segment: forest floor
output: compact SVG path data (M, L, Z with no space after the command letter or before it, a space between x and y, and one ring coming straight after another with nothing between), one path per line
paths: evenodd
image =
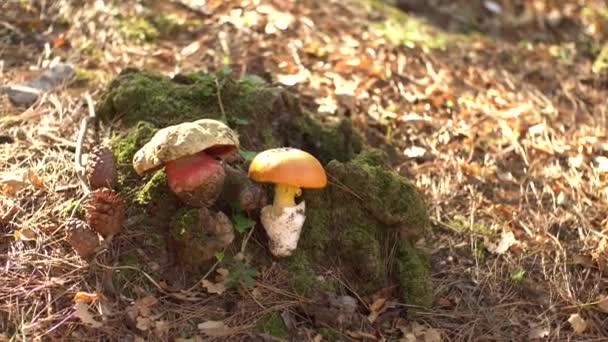
M370 1L280 1L276 0L202 1L93 1L81 8L78 1L6 1L0 4L0 83L4 85L25 83L59 60L75 65L75 77L68 83L43 95L31 107L16 106L0 93L0 261L0 341L28 340L35 336L67 340L141 338L181 336L173 323L191 320L200 332L180 338L229 340L276 339L251 333L264 315L285 312L300 299L285 293L268 273L256 279L257 295L245 292L241 312L217 327L197 301L156 298L143 292L130 308L136 323L128 332L116 320L107 320L97 329L83 327L72 301L75 291L94 292L99 280L87 273L86 264L71 251L60 231L62 216L80 194L73 162L80 119L87 115L85 92L96 100L111 79L127 66L152 69L170 76L185 70L213 71L225 65L238 74L255 74L291 89L304 107L326 116L349 117L374 146L390 143L398 149L393 161L396 170L413 181L425 198L433 226L433 236L419 243L431 257L434 300L432 308L418 310L414 320L391 318L371 331L334 332L340 340L467 341L581 340L598 341L608 338L608 88L608 8L601 2L534 1L535 12L524 12L511 1L437 1L423 8L414 6L409 14ZM311 341L327 340L327 327L301 326ZM114 309L100 300L94 303L99 317ZM391 309L376 301L369 309L379 316ZM260 293L273 293L273 298L260 299Z

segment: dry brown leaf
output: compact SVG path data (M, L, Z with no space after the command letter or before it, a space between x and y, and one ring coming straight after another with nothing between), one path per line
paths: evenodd
M436 329L432 328L428 328L424 334L423 336L424 342L440 342L442 341L440 332Z
M549 336L550 330L548 326L536 326L538 327L534 327L529 331L528 338L532 340L537 339L543 339Z
M24 188L29 184L27 180L28 179L24 177L24 173L20 172L19 173L15 172L7 172L3 173L0 173L0 191L9 194L15 194Z
M28 241L35 241L37 236L35 232L31 229L26 226L22 228L15 231L13 235L15 240Z
M298 73L294 74L280 74L276 75L277 79L278 82L284 85L289 86L293 86L299 83L305 82L308 78L310 73L305 70L300 70Z
M413 146L406 148L403 152L404 155L409 158L418 158L423 157L426 153L426 149L422 147L416 146Z
M517 243L513 232L509 231L503 233L500 240L497 244L493 242L491 242L488 238L484 238L484 246L491 252L495 254L503 254L509 250L509 248Z
M208 321L201 323L197 326L200 331L205 334L212 337L226 336L232 334L233 330L229 327L225 325L222 321Z
M594 158L595 164L595 170L600 173L608 173L608 158L603 156L599 156Z
M44 187L44 181L37 175L33 171L28 169L29 170L20 170L5 172L0 173L0 191L9 194L15 194L29 185L32 185L38 187Z
M226 290L226 288L225 283L222 282L214 283L208 280L204 279L202 282L202 286L206 289L208 293L213 294L223 294Z
M384 305L386 301L386 298L379 298L374 301L370 307L370 313L367 318L370 323L373 323L382 312L384 308Z
M145 331L149 330L152 326L153 325L153 321L150 318L146 317L137 317L136 322L136 328L140 330Z
M182 49L180 53L181 53L182 56L187 57L193 54L198 51L200 47L200 43L197 41L195 41L193 42Z
M91 293L79 291L75 294L74 299L75 302L83 302L87 303L88 302L92 302L98 299L98 297L97 293Z
M94 328L99 328L103 326L103 324L95 319L93 313L89 311L88 304L84 301L77 301L74 305L75 312L75 316L79 318L82 322L89 325Z
M578 314L573 314L569 317L568 321L576 334L581 334L586 330L587 326L587 324L585 320Z
M597 305L597 306L599 310L605 313L608 313L608 295L606 295L601 297L600 298Z

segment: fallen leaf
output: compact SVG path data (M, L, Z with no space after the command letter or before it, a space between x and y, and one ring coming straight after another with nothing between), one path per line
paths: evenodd
M197 41L195 41L185 47L181 50L181 55L185 57L189 56L193 54L197 51L198 51L200 47L200 43Z
M6 172L4 173L0 173L0 191L9 194L14 194L18 192L24 188L28 185L27 178L24 178L24 174L21 172Z
M370 313L367 318L370 323L372 323L376 320L379 315L383 310L385 302L386 302L386 298L378 298L378 299L374 301L370 307Z
M549 336L550 331L548 326L536 326L531 329L528 335L529 339L533 340L536 339L543 339Z
M424 156L426 152L426 149L418 146L413 146L406 148L403 152L404 155L409 158L419 158Z
M492 242L487 238L484 239L484 246L491 252L495 254L503 254L508 251L510 247L517 243L517 241L512 231L504 232L503 233L500 240L497 244Z
M232 333L232 330L228 327L221 321L208 321L201 323L197 326L200 331L205 334L212 337L226 336Z
M29 185L33 185L37 187L44 187L44 181L39 177L31 170L17 170L13 171L0 173L0 191L9 194L15 194Z
M428 329L424 334L424 342L441 342L441 335L438 330L437 330L433 328L428 328Z
M309 76L309 73L303 70L301 70L301 71L295 74L279 74L275 77L277 77L277 81L282 84L288 86L293 86L299 83L301 83L307 80Z
M153 323L153 322L150 318L146 317L137 317L136 322L136 328L140 330L145 331L149 330Z
M599 310L605 313L608 313L608 295L606 295L599 299L597 306Z
M585 320L578 314L573 314L569 317L568 321L576 334L581 334L586 330L587 326L587 324Z
M596 171L600 173L608 173L608 158L603 156L597 156L599 157L595 157L594 160L597 165L595 167Z
M226 288L225 283L214 283L208 280L204 279L202 282L202 286L206 289L208 293L213 294L223 294L226 290Z
M97 293L91 293L79 291L75 294L74 299L75 302L90 302L94 301L98 299L98 297Z
M31 229L26 226L22 228L15 231L13 235L15 240L28 241L35 241L36 239L36 233Z
M85 301L77 301L74 305L75 312L75 316L79 318L84 324L87 324L94 328L99 328L103 326L103 324L95 319L93 315L89 310L88 305Z

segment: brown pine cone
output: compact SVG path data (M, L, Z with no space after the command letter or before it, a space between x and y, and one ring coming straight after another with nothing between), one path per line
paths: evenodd
M113 188L116 186L118 176L115 158L110 148L105 145L98 145L90 153L86 164L85 173L87 179L92 189L96 189L104 187Z
M90 198L86 206L86 218L89 225L102 236L106 237L110 235L114 235L122 231L122 224L124 220L125 209L125 205L121 197L113 190L106 188L100 188L90 193Z
M66 238L69 243L83 259L92 255L99 244L99 240L97 235L93 229L85 222L76 218L71 218L66 223Z

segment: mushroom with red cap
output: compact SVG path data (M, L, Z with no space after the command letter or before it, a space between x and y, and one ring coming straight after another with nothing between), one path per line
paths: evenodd
M216 201L222 190L225 174L222 161L238 149L239 142L237 133L222 122L210 119L202 119L192 122L187 122L163 128L156 132L152 139L135 154L133 161L133 166L136 172L140 175L148 171L165 167L168 186L184 203L196 207L209 207Z
M324 188L327 183L326 173L320 162L312 155L299 149L285 147L267 150L259 154L252 160L248 172L249 177L253 180L259 182L274 183L275 191L273 204L262 208L261 215L261 221L269 237L271 253L276 256L283 257L291 255L296 248L305 219L305 201L295 204L295 197L301 196L301 188Z

